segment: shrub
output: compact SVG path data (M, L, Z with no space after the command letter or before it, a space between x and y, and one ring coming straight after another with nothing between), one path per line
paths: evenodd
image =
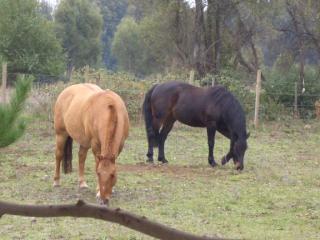
M268 97L270 101L274 101L276 105L277 104L282 105L287 108L288 112L293 110L295 91L295 84L299 78L299 68L297 65L293 65L287 72L283 72L277 69L272 69L266 72L267 77L268 81L262 85L265 90L265 93ZM315 68L310 66L305 66L305 91L301 94L299 94L299 100L298 105L301 118L309 118L314 117L314 104L320 96L320 89L319 72Z

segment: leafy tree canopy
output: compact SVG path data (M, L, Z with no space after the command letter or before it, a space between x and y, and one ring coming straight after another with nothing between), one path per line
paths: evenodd
M59 74L63 69L64 59L61 46L54 33L54 27L52 23L43 17L39 10L39 3L35 0L0 0L0 56L8 62L9 71L15 72L26 73Z
M103 59L104 63L108 69L115 69L116 65L116 59L112 56L111 51L111 46L113 37L117 27L121 20L126 14L128 4L128 0L95 0L100 9L103 16L103 34L102 38L103 44Z
M63 46L68 57L69 71L71 67L79 68L88 65L94 66L99 62L101 55L101 39L103 19L97 6L92 1L86 0L62 0L55 13L55 19L58 37L62 40Z
M143 71L142 60L144 49L139 26L132 17L125 17L121 22L118 27L113 40L112 45L112 53L117 59L119 65L119 69L127 71L131 73L140 73Z

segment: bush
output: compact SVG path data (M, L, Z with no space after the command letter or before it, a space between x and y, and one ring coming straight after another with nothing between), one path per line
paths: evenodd
M268 81L262 85L265 90L265 94L270 101L274 101L275 104L282 105L289 111L293 110L295 91L295 84L299 79L299 68L297 65L293 65L287 72L283 72L277 69L272 69L268 72L266 74ZM305 91L299 95L299 99L298 105L301 118L311 118L315 116L314 107L314 103L319 99L320 95L320 89L319 72L315 68L310 66L306 66L305 71Z

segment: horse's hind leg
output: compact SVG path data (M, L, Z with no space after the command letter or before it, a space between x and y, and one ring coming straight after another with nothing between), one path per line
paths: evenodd
M153 149L154 147L158 147L159 135L159 131L160 125L159 121L154 120L152 128L153 133L151 137L148 133L147 135L148 144L148 151L146 155L148 158L147 162L153 163L153 157L154 153Z
M159 135L158 157L158 161L160 161L164 163L166 163L168 162L165 157L164 149L164 145L167 137L173 126L175 121L174 119L168 119L170 120L166 120L165 123L164 123Z
M214 150L215 138L216 129L213 127L207 127L207 131L208 145L209 152L208 157L208 163L213 167L217 165L214 159L213 150Z
M152 163L153 161L153 155L154 141L150 138L148 136L148 151L146 155L148 157L147 162L148 162Z
M63 158L64 154L64 149L68 136L66 135L60 134L56 134L56 146L55 155L56 159L55 164L55 169L54 180L53 187L60 186L60 170L61 162Z
M82 188L87 188L88 186L85 181L84 178L84 172L85 162L87 155L88 149L82 146L80 146L78 154L79 160L79 187Z
M146 155L148 157L147 162L153 163L153 145L151 141L148 141L148 151Z

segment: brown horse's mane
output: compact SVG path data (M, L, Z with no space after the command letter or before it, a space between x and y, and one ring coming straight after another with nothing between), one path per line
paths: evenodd
M121 108L113 98L110 98L110 94L114 97L118 97L113 92L109 90L105 90L97 93L93 96L91 101L95 103L101 101L105 108L109 112L108 123L107 125L112 127L108 129L104 133L105 138L100 141L105 141L101 148L101 159L109 159L114 162L117 155L119 149L116 149L120 143L121 139L116 139L123 134L117 134L117 131L120 131L123 127L118 125L121 124L121 119L118 115L119 108Z

